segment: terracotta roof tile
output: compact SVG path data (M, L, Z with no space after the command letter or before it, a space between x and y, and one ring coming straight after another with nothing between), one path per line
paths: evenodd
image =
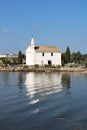
M60 52L60 49L58 47L52 46L35 46L36 53L37 52Z

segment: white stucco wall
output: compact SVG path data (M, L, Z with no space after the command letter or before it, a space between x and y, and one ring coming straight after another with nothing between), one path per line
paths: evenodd
M42 52L37 52L35 55L35 60L36 58L35 64L43 65L41 64L45 65L43 64L48 64L48 61L51 61L52 65L61 65L61 53L59 52L60 53L53 52L53 56L51 56L51 52L44 52L44 56L42 56Z
M28 51L27 53L26 51L26 65L34 65L35 63L35 50L30 48Z

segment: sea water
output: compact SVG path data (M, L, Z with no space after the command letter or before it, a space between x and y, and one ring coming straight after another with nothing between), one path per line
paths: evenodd
M0 130L87 130L87 74L73 73L55 73L57 72L42 73L26 72L28 73L22 72L16 72L18 73L12 72L0 72Z

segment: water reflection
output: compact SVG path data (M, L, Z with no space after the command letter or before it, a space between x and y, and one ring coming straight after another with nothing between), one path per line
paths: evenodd
M23 75L20 71L18 74L18 86L20 89L23 88Z
M26 76L25 84L26 86L27 95L31 101L29 102L32 104L34 104L38 102L47 96L47 95L60 92L62 91L62 87L61 83L62 75L57 73L27 73Z
M62 83L63 87L66 87L66 89L70 89L71 85L70 87L71 80L70 79L70 74L66 73L62 75Z
M69 73L66 73L62 74L62 86L66 88L66 92L69 96L71 93L70 89L71 87L71 81L70 74Z
M3 80L5 85L8 86L9 86L10 77L9 73L5 72L0 74L2 74L1 77L2 75L2 80Z
M38 130L42 129L50 130L55 128L57 130L69 130L74 129L72 130L81 129L87 130L87 100L86 102L87 94L87 74L73 73L61 73L63 74L57 73L0 73L0 121L1 127L0 125L1 130L6 129L10 129L14 130L19 129L24 130L28 130L38 129ZM23 89L19 88L23 85ZM70 96L69 92L71 92Z

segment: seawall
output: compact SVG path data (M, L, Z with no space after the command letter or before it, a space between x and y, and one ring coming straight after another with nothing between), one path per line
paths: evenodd
M48 68L42 67L37 67L39 68L31 67L25 67L21 66L19 67L0 67L0 72L78 72L87 73L87 68L71 68L67 67L66 69L66 67L54 68L50 68L46 67Z

